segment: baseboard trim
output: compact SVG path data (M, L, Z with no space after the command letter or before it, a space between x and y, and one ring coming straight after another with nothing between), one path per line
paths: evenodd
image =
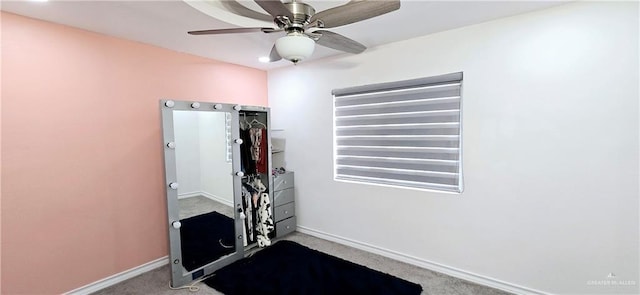
M184 193L178 195L178 199L184 199L194 197L200 196L202 193L198 191L194 192Z
M224 204L233 208L233 201L230 201L226 199L220 197L216 195L211 194L206 192L201 192L203 196L217 202Z
M64 294L73 295L81 295L90 294L124 281L144 273L150 271L168 264L169 260L168 256L163 257L144 264L119 273L100 280L81 287L70 291Z
M419 258L366 243L327 233L303 226L297 225L297 231L306 234L348 246L403 262L465 280L497 289L517 294L536 294L545 295L549 294L542 291L532 289L474 273Z
M186 193L178 195L179 200L188 198L201 196L228 206L233 207L233 201L231 201L203 191L197 191L199 192L194 192Z

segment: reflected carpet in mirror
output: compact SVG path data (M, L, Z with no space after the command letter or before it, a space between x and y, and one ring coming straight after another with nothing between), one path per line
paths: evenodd
M234 242L234 220L220 213L214 211L212 212L195 216L181 220L182 225L180 229L182 259L184 268L190 271L199 268L235 251ZM231 246L231 248L224 247Z
M207 285L227 295L254 294L276 294L280 295L297 294L381 294L393 294L400 295L419 294L423 291L420 285L323 253L306 247L294 242L283 240L252 255L216 271L214 276L204 281Z

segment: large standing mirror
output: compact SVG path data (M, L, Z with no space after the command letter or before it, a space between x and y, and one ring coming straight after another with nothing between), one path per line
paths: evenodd
M241 218L235 204L241 204L241 199L236 199L236 193L239 189L241 176L234 174L240 170L237 159L234 168L234 149L237 158L239 144L233 142L233 138L239 138L238 127L238 112L230 105L172 101L161 101L165 155L165 172L167 183L167 195L169 222L170 250L172 266L172 286L179 286L206 275L244 256Z
M230 121L225 119L231 114L223 112L201 112L173 110L173 122L175 141L176 167L177 179L179 185L177 189L181 227L180 236L182 259L182 265L186 271L192 271L214 261L235 251L234 236L234 226L232 168L232 160L228 151L228 140L226 135Z
M255 246L261 247L268 246L273 232L270 203L271 163L268 108L199 102L162 100L160 105L162 117L168 221L172 278L172 286L177 287L212 273L216 270L244 257L245 250Z

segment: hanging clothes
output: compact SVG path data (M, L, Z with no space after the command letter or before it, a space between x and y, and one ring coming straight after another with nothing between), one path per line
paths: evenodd
M258 241L258 246L263 247L270 245L270 241L268 236L273 230L273 222L271 216L270 202L269 195L264 191L268 190L259 177L249 176L243 184L242 192L244 212L246 216L243 225L245 235L247 239L243 239L245 246Z
M261 153L261 149L262 137L263 137L262 132L263 129L255 128L250 128L251 148L250 146L251 156L252 160L256 161L256 162L260 160Z
M268 174L268 149L267 130L265 125L255 119L240 130L240 136L244 143L240 146L241 154L241 165L246 176L243 180L243 185L242 193L244 214L246 215L243 225L245 239L243 241L245 246L257 242L259 247L265 247L271 244L269 236L274 230L274 225L272 217L270 195L266 192L267 188L261 180L257 173Z
M252 145L250 128L248 129L240 130L240 136L244 143L240 145L241 157L241 165L243 170L246 175L252 175L257 173L256 168L256 162L252 159L252 155L251 150Z
M267 173L268 167L267 162L268 164L268 147L267 138L268 140L267 134L267 130L263 128L262 130L261 128L261 141L260 146L261 148L259 152L259 158L256 163L256 169L258 173L268 174Z
M265 193L261 193L259 201L259 205L257 209L256 239L259 247L265 247L271 245L269 234L274 230L274 226L271 213L271 204L269 194Z
M243 240L243 245L246 246L249 244L254 242L254 220L253 215L254 210L253 209L252 194L247 186L243 185L242 188L242 204L245 217L243 224L243 233L244 231Z

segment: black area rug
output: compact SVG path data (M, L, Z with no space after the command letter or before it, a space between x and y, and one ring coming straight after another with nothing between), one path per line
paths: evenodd
M206 214L199 215L181 220L182 225L180 229L182 258L184 267L189 271L193 270L212 262L223 256L235 252L234 248L226 248L221 245L220 240L225 245L234 246L234 224L233 219L214 211Z
M273 245L258 252L252 256L238 261L215 272L214 276L204 281L207 285L227 295L252 294L264 295L269 294L287 295L292 294L368 294L392 294L397 295L420 294L423 289L420 285L320 252L290 241L279 241Z

